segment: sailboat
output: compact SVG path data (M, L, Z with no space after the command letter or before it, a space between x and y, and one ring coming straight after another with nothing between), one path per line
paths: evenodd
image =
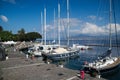
M43 20L42 11L41 14L41 23L42 31L42 35L44 35L44 41L42 37L42 43L41 44L39 43L33 45L33 47L31 47L28 49L28 53L32 54L36 56L42 56L42 53L47 53L51 51L59 46L58 44L54 44L53 42L53 44L49 44L49 46L46 42L46 8L44 8L44 29L43 26L42 22L43 24ZM43 32L44 30L44 34Z
M79 51L78 49L74 49L70 48L66 47L68 48L64 47L63 48L60 44L60 4L58 4L58 41L59 47L55 49L54 49L48 53L43 53L43 56L49 58L47 59L56 60L61 60L71 57L78 55ZM67 0L67 21L69 25L69 11L68 5L69 1L69 0ZM69 46L69 26L68 27L68 41L67 45Z
M112 14L112 10L111 5L112 5L112 1L110 0L110 23L109 28L110 28L109 32L110 36L110 40L109 43L110 45L107 51L100 56L98 58L95 62L87 63L84 64L84 71L89 73L92 74L97 75L98 74L102 76L106 75L107 74L116 70L117 69L119 69L120 59L120 57L113 57L111 56L112 52L112 41L111 26L111 22L112 16L111 18Z

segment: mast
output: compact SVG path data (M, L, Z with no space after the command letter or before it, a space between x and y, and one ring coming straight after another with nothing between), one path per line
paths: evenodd
M69 46L69 0L67 0L67 25L68 31L67 35L68 41L67 42L67 46Z
M44 45L46 45L46 8L44 8L44 43L45 41Z
M109 22L110 26L109 32L110 38L110 46L109 46L111 50L112 46L112 41L111 37L112 39L111 30L112 17L112 0L110 0L110 14L109 19L110 17L110 24Z
M60 4L58 2L58 43L60 47Z
M43 16L41 11L41 26L42 38L42 44L43 42Z
M54 9L54 41L55 39L55 7Z

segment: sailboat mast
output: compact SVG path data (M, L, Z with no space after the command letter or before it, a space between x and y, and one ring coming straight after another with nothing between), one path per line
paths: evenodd
M112 17L112 0L110 0L110 17L109 15L110 19L110 30L109 28L110 32L109 30L110 40L110 50L112 47L112 40L111 29Z
M43 42L43 16L41 11L41 26L42 38L42 44Z
M69 0L67 0L67 26L68 30L67 37L68 39L67 44L69 47Z
M44 45L46 45L46 8L44 8L44 43L45 41Z
M58 2L58 38L59 42L58 43L60 47L60 4Z
M55 39L55 7L54 9L54 41Z

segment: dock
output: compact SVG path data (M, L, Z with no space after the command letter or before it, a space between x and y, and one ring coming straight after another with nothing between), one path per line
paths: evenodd
M42 57L38 58L34 58L34 59L29 58L27 59L24 53L22 53L18 51L14 51L14 49L12 48L10 48L9 55L9 59L4 61L1 61L0 64L2 72L2 76L1 80L82 80L79 75L79 70L75 70L69 69L64 67L62 68L54 64L46 64L46 63L42 61ZM86 74L85 75L85 80L105 80L107 79L99 78L91 77L90 75Z

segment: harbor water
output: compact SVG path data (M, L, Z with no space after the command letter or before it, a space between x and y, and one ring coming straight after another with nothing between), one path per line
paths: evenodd
M97 57L105 53L109 48L109 42L105 41L97 40L70 40L70 46L72 46L72 44L88 45L89 45L90 49L86 50L80 50L80 51L77 57L74 57L65 59L63 63L64 67L74 70L80 70L84 67L81 66L85 63L84 62L88 61L86 62L92 62L96 60L97 59L99 58ZM120 80L120 76L118 75L120 75L120 71L118 70L114 72L103 77L106 79L109 80ZM120 47L118 47L117 48L117 44L116 46L114 41L113 45L114 45L112 48L112 56L120 56ZM65 45L67 44L67 40L61 40L61 45ZM52 40L48 40L50 41L47 41L47 45L48 44L52 43ZM53 63L58 64L58 61L57 63L55 62ZM118 43L118 45L119 46L120 43Z
M93 40L95 41L91 40L93 41L89 40L91 41L87 40L89 41L79 40L71 40L70 42L70 46L72 46L72 44L77 43L81 45L92 45L88 47L92 48L89 50L81 50L79 55L77 56L79 57L74 58L70 58L65 60L64 65L64 67L71 68L69 69L81 70L82 69L82 65L83 65L85 61L90 62L92 62L96 60L99 55L101 55L106 52L109 48L108 42L106 41L105 43L105 40L103 45L103 41L100 41L96 40L98 41ZM120 71L119 70L115 71L115 72L108 75L103 78L105 78L109 80L117 80L115 79L120 80L120 76L118 75L120 75ZM119 54L120 47L117 48L116 46L117 46L116 44L115 47L112 48L112 56L120 56L120 52ZM66 45L67 41L63 40L65 41L61 41L62 46L63 45ZM108 46L103 46L106 45Z
M77 69L78 70L82 69L82 65L83 65L85 61L90 62L92 62L96 60L98 58L96 57L106 52L109 48L109 46L107 41L105 42L104 40L104 44L106 45L107 43L108 46L104 46L102 40L101 42L99 41L87 41L79 40L77 41L72 41L70 45L74 44L73 43L79 43L77 44L84 45L89 45L96 44L96 46L88 46L93 49L87 50L81 50L79 56L79 57L71 59L66 60L65 63L65 67L73 69ZM120 71L118 71L110 75L108 75L103 78L105 78L109 80L120 80L120 76L118 75L120 75ZM112 56L120 56L120 47L116 48L118 47L112 47ZM118 45L119 47L119 44Z

